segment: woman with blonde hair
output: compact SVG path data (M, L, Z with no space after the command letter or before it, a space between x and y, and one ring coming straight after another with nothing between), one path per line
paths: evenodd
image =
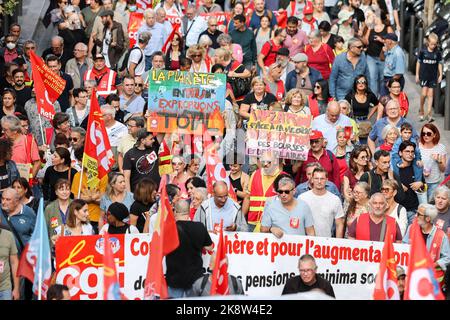
M247 121L250 117L251 110L268 110L271 103L278 101L276 97L271 93L266 92L266 86L264 80L260 77L254 77L251 83L251 87L252 91L246 95L241 105L239 111L239 115Z
M286 96L285 103L285 111L289 113L308 115L312 114L311 113L310 108L305 105L304 100L305 100L302 94L300 89L296 88L294 88L289 91Z
M206 49L200 45L197 44L190 46L188 50L186 56L191 59L192 63L191 67L189 71L194 72L209 73L212 65L210 60L207 60L206 55Z

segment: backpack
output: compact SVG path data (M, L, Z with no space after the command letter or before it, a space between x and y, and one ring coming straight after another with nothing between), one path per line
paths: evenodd
M126 70L127 70L129 58L133 50L138 49L140 50L140 48L135 46L135 47L132 48L128 50L122 61L121 65L118 70L118 71L122 73L123 72ZM144 53L143 55L141 51L141 56L137 64L138 65L141 63L144 57Z

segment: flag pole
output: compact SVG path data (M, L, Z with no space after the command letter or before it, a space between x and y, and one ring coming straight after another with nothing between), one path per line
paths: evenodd
M80 179L78 193L77 198L79 199L80 197L82 185L83 176L84 166L84 158L85 154L83 153L81 169L80 174Z
M39 260L38 265L39 263L38 280L38 300L42 300L42 279L43 249L43 242L45 238L45 236L41 234L40 236L39 247ZM38 215L42 215L43 213L43 202L42 198L41 198L39 206ZM43 227L43 221L42 216L39 220L40 228L40 233L42 233Z
M41 116L39 113L40 132L41 131L42 138L43 144L45 144L46 146L47 142L45 138L45 136L43 132L43 128L42 123Z

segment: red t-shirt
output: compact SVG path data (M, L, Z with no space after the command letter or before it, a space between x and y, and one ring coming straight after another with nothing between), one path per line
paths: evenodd
M264 61L264 66L268 67L272 64L276 62L277 51L283 46L281 45L279 46L274 43L273 40L268 40L263 46L261 50L261 53L265 56ZM272 46L272 49L269 48Z
M331 48L326 44L322 44L318 51L314 52L310 45L305 46L305 53L308 57L308 66L317 70L321 73L324 80L328 80L331 72L331 65L333 64L335 57L333 52Z

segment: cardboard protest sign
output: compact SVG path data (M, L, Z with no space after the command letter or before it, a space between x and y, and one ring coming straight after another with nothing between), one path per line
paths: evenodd
M266 151L272 151L276 154L278 158L300 160L306 160L309 148L309 135L311 128L311 121L312 119L310 115L298 115L290 113L265 110L252 110L247 129L247 154L251 156L260 156Z
M223 135L224 123L221 114L225 107L226 75L222 74L194 73L178 71L153 70L149 75L149 91L148 98L151 115L148 119L148 130L154 132L161 132L170 133L176 131L180 133L187 134L203 135L205 131L218 135Z

